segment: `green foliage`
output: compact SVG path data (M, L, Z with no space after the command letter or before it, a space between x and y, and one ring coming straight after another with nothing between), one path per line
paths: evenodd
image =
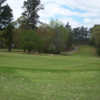
M4 4L6 0L0 0L0 31L2 30L2 32L0 32L0 47L1 48L5 47L6 42L5 44L6 41L8 44L8 37L6 38L5 39L5 35L8 35L4 32L6 31L6 33L9 26L10 22L11 23L13 15L12 14L12 9L8 6L10 5ZM9 34L10 34L10 33L9 32Z
M17 49L21 48L21 30L19 29L14 29L13 32L13 41L16 49L17 47Z
M65 50L69 48L70 47L72 47L68 44L71 42L71 36L70 38L71 33L70 29L64 26L61 22L57 21L52 21L50 25L50 26L54 31L55 34L54 35L52 42L52 46L50 46L56 50L55 52L60 53L60 52Z
M71 32L69 28L65 27L61 22L57 21L51 21L50 24L46 25L46 24L41 25L38 29L37 33L39 34L42 44L43 42L42 48L44 52L53 53L59 53L63 51L64 51L70 47L72 46L70 45L69 45L71 40L70 35Z
M31 28L31 29L35 28L39 17L38 12L41 8L40 5L40 0L28 0L24 1L24 8L25 10L23 14L24 18L25 18L24 23L27 27L27 28Z
M40 26L39 27L37 31L38 36L40 37L41 43L41 51L44 52L49 52L49 49L50 45L55 33L54 34L54 30L50 27L48 26L50 25L46 25L44 24Z
M13 18L11 7L10 9L9 5L4 5L4 4L6 0L0 0L0 30L1 30L7 27L12 20L12 16Z
M76 44L88 44L89 42L89 30L86 28L82 26L83 27L78 27L73 29L73 42Z
M3 31L0 31L0 41L2 39Z
M97 49L97 53L100 57L100 25L95 25L91 30L92 34L92 38L91 36L92 40L94 40L94 43Z
M66 49L72 49L73 39L73 31L70 24L68 22L66 26L65 26L68 31L68 32L67 45Z
M14 28L12 24L9 24L5 30L4 31L4 37L6 41L6 44L8 48L8 51L11 51L13 42L13 30Z
M4 46L5 39L3 37L4 31L0 31L0 48L3 48Z
M31 52L33 49L34 51L38 50L39 46L38 47L39 41L39 40L38 36L35 31L31 30L24 30L22 31L21 32L21 44L23 49L24 47L24 50L28 50L28 52Z

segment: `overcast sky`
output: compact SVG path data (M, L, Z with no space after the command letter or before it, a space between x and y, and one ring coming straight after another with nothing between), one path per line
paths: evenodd
M74 27L76 27L82 25L89 27L91 27L95 24L100 24L100 0L41 0L42 4L43 4L45 9L40 11L39 13L40 17L40 19L42 22L46 22L47 23L52 19L57 19L63 22L63 23L67 23L68 22ZM23 5L24 0L7 0L8 4L10 5L13 10L14 15L14 19L16 19L20 16L23 11L22 7Z

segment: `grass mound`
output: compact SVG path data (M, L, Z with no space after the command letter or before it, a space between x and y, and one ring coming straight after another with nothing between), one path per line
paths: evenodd
M84 56L95 56L96 55L96 51L94 47L86 45L82 45L84 46L79 46L76 52L76 54Z

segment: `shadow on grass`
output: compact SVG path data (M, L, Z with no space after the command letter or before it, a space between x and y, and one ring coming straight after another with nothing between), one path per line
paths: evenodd
M81 69L77 68L75 70L75 68L61 69L52 69L38 68L24 68L12 67L8 67L4 66L6 67L0 67L0 72L7 72L12 73L17 71L18 70L28 71L35 72L48 72L57 73L61 73L74 72L82 72L95 71L100 71L100 69L92 68L88 68L84 69L80 68Z

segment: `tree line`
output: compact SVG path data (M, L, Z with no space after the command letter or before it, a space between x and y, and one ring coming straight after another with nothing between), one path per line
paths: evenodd
M73 50L76 44L77 45L81 45L86 44L90 45L91 44L96 47L97 51L97 54L100 55L100 33L99 35L100 29L100 25L95 25L93 28L89 29L83 26L75 28L72 28L70 24L68 23L65 25L57 20L53 20L48 24L42 23L38 20L39 18L38 11L44 9L42 4L41 4L40 0L26 0L23 5L24 11L21 17L19 18L15 21L13 21L13 17L12 10L8 4L3 4L7 1L5 0L1 0L0 3L0 48L8 48L8 51L12 52L12 48L21 49L23 49L25 53L26 52L30 52L49 53L53 53L60 54L61 52ZM40 23L40 25L36 25L39 24Z

